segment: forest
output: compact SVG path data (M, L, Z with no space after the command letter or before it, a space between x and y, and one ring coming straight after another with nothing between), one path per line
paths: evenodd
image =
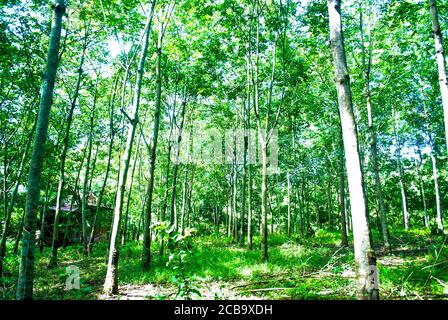
M0 11L0 300L448 300L448 215L448 81L447 76L448 0L85 0L1 0Z

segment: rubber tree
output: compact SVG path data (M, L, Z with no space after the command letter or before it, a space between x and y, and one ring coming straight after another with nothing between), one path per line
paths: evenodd
M373 52L373 35L371 31L371 26L370 22L367 23L367 35L364 34L363 10L360 1L359 28L361 36L362 65L364 77L364 96L366 100L366 104L367 112L370 149L372 160L372 167L375 179L375 190L377 209L380 215L381 227L381 232L383 239L384 247L386 251L390 251L391 247L389 239L389 233L387 225L386 210L382 189L378 157L377 142L372 111L371 79L372 58ZM365 47L365 39L366 35L368 40L368 48ZM368 22L370 18L368 17Z
M140 58L138 65L135 90L130 114L128 116L128 134L124 154L122 158L121 169L119 176L118 188L116 196L112 228L110 242L108 262L105 282L104 286L105 295L118 294L118 268L120 244L120 227L124 201L125 189L135 133L138 122L138 112L140 103L141 89L143 80L145 63L146 59L155 7L157 0L153 0L147 19L143 34L143 41Z
M395 154L396 158L399 181L401 196L402 207L403 217L403 225L406 230L408 230L410 226L409 224L410 218L407 203L407 195L405 187L404 173L404 169L403 167L401 150L402 150L401 140L396 128L397 126L397 115L399 114L394 111L393 129L395 142L396 146Z
M92 253L92 249L94 241L94 236L97 229L101 220L100 212L106 187L110 172L112 155L114 143L114 139L116 134L116 131L114 127L114 116L115 114L114 107L118 82L118 77L117 75L113 89L112 97L110 103L110 115L109 126L110 136L107 157L107 163L103 181L101 189L99 194L93 222L91 230L87 247L88 254Z
M69 145L70 131L74 113L76 107L83 74L83 67L87 45L87 28L85 29L84 42L79 64L77 80L72 100L67 117L66 123L65 134L63 139L63 143L59 173L59 179L56 200L56 205L53 226L52 249L49 265L49 269L57 266L57 254L59 243L59 231L60 213L63 199L62 198L62 194L65 182L65 162L67 157L67 153Z
M354 250L355 254L357 285L357 297L360 299L369 299L374 300L379 299L379 292L375 277L376 271L376 258L371 246L370 235L370 229L367 218L368 211L364 187L359 151L358 134L354 116L353 109L349 75L345 51L342 27L341 10L341 0L328 0L330 38L333 54L333 59L335 74L335 82L338 95L338 101L343 137L351 211L353 226Z
M143 239L142 260L142 266L143 270L149 269L151 257L150 258L151 235L150 227L151 223L153 194L155 176L154 176L156 160L156 154L159 131L160 118L162 81L161 72L162 45L165 32L175 4L174 2L172 5L168 6L165 16L162 20L166 23L161 23L159 28L157 45L156 78L155 110L152 136L150 149L149 170L148 184L146 191L146 203L144 219Z
M429 0L430 12L432 24L433 37L435 42L436 56L438 66L439 82L442 101L444 111L445 133L445 141L448 150L448 80L446 72L445 52L444 51L442 34L438 17L438 11L437 7L436 0Z
M81 207L81 215L82 219L81 226L82 234L83 250L84 254L88 254L88 246L89 238L87 216L89 191L88 190L89 175L91 166L91 162L93 142L94 130L94 125L96 104L98 95L98 80L99 78L97 74L97 79L95 84L93 102L90 112L89 124L88 145L87 156L84 176L82 192Z
M61 37L62 23L63 16L66 10L66 4L64 0L54 0L52 4L53 13L46 67L42 85L36 132L34 140L29 172L23 229L22 246L16 297L18 300L31 299L33 294L34 270L35 237L36 225L36 218L38 210L41 178L49 121L49 116L52 104L59 59L59 50Z

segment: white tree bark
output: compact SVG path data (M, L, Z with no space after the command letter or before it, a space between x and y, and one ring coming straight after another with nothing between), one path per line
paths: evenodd
M446 145L448 149L448 81L446 73L446 62L444 56L444 50L441 30L438 18L438 12L436 2L436 0L429 0L431 18L432 22L432 27L435 44L436 53L436 57L438 65L439 81L440 88L443 106L444 111L445 133Z
M357 295L359 299L378 299L378 290L373 277L371 277L371 270L374 274L376 270L376 262L370 241L370 230L367 219L367 207L366 198L363 186L363 179L360 160L357 129L354 117L353 110L349 76L346 59L342 29L342 25L340 9L341 0L328 0L329 21L330 31L330 38L333 50L335 76L342 129L345 154L352 220L353 222L353 231L355 258L358 284Z

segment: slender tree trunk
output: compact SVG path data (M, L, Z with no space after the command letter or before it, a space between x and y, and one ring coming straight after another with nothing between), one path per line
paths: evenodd
M253 218L252 217L252 178L250 164L248 167L248 214L247 221L248 219L247 228L247 232L248 250L252 250L253 246L252 233L252 222Z
M119 178L118 187L115 204L113 224L111 235L107 271L104 286L104 292L109 295L118 293L118 267L120 243L120 225L122 213L127 176L135 133L138 122L138 112L140 101L141 89L143 80L144 70L152 23L156 2L158 0L153 0L151 6L151 10L147 19L144 34L144 39L141 51L141 55L138 67L137 77L132 107L132 111L129 117L128 134L125 151L122 161L122 166Z
M342 29L342 25L340 9L341 0L328 0L329 21L330 29L330 38L333 50L335 74L335 81L338 94L338 98L345 153L347 173L350 197L351 212L353 221L353 230L355 258L358 284L357 291L357 295L359 299L379 299L379 292L375 277L372 277L371 272L375 275L376 271L376 261L374 253L371 247L370 236L370 230L367 219L367 214L368 210L367 206L360 160L359 153L358 135L353 110L350 83L350 79L347 66Z
M91 110L90 119L90 128L88 142L88 146L87 159L86 163L84 180L83 184L82 199L82 209L81 213L82 221L82 239L84 254L88 254L88 248L89 236L88 232L87 211L89 193L88 190L89 178L91 163L91 159L93 142L95 110L96 109L97 93L98 77L95 85L95 89L93 105Z
M429 0L431 18L432 22L432 28L435 44L436 53L436 57L438 65L439 81L442 100L444 112L445 134L446 146L448 149L448 81L446 71L446 63L444 55L445 54L443 44L442 34L438 18L438 12L436 2L436 0Z
M69 235L69 229L70 227L73 214L72 209L75 202L79 200L78 197L79 191L78 193L78 188L80 180L81 173L84 163L84 161L86 157L88 146L88 142L87 140L86 144L83 149L83 153L82 158L80 162L79 167L77 171L77 176L75 182L74 188L73 189L73 193L70 205L70 210L66 225L65 227L63 241L62 245L64 248L67 246Z
M5 221L8 215L8 193L7 182L9 173L8 172L9 163L8 162L8 145L9 145L7 141L6 140L3 144L3 154L4 158L3 165L3 191L2 189L3 197L3 201L4 217Z
M177 180L177 176L179 165L178 163L180 151L180 146L182 138L185 114L186 104L186 88L184 84L184 94L181 112L181 121L176 142L176 147L175 162L173 166L172 194L170 206L170 222L174 227L177 232L178 228L178 220L176 208L176 200ZM175 120L174 123L177 127Z
M141 135L138 140L137 145L135 157L133 163L130 180L129 190L127 196L126 207L124 223L124 227L122 237L122 245L126 244L127 240L128 227L129 221L129 208L131 200L135 170L137 165L137 158L138 158L141 141Z
M257 19L256 24L256 36L254 74L253 78L254 96L254 106L257 123L259 144L261 147L262 162L261 171L262 178L261 185L261 217L260 221L261 243L261 260L266 263L268 259L268 245L267 241L268 237L267 216L267 140L267 135L264 134L261 122L261 118L259 104L259 65L260 55L259 51L260 42L259 38L260 34L260 5L257 1L256 5L256 15ZM272 91L273 77L275 73L275 64L276 52L274 50L273 59L270 90L269 97L272 97ZM265 130L267 131L268 117L267 117ZM268 107L270 107L270 103L268 103ZM275 45L274 49L276 49Z
M173 132L175 112L176 112L177 91L178 85L178 81L176 81L175 91L174 96L174 105L170 119L170 128L169 135L167 143L167 163L165 177L165 186L164 195L162 203L161 214L160 218L163 223L166 218L166 214L168 198L169 190L169 186L170 166L171 162L172 140L171 142ZM159 253L162 257L164 250L164 242L162 237L160 243L160 248Z
M227 200L227 213L228 217L227 226L227 237L230 237L231 233L232 217L232 201L230 197L228 197ZM231 192L232 188L230 184L229 193L230 195L232 191Z
M302 194L302 202L304 203L305 213L305 218L306 216L305 222L306 232L308 233L310 229L310 203L309 198L304 195L308 195L308 184L305 176L305 179L303 183Z
M91 167L92 168L90 171L90 176L88 185L87 192L89 195L91 193L91 189L92 183L94 179L95 175L95 171L97 162L97 158L100 145L101 144L97 143L95 151L94 156Z
M387 252L391 249L389 238L389 233L387 225L386 210L383 197L381 183L377 149L376 136L373 119L371 102L370 81L371 66L373 46L372 36L369 22L368 27L368 35L369 41L368 52L367 54L364 44L363 17L361 3L360 1L360 27L362 51L362 60L365 83L364 93L366 101L368 120L368 124L370 143L370 149L375 180L375 191L376 195L377 211L380 215L381 225L381 232L383 239L384 246Z
M403 221L404 227L407 231L409 228L409 214L407 206L407 199L404 180L404 172L402 163L401 158L401 142L395 127L395 122L394 124L394 131L396 143L396 152L397 166L399 177L399 182L401 194L402 205L403 217Z
M181 229L182 235L184 234L185 222L185 218L187 201L187 190L188 174L188 170L189 168L188 163L185 167L185 172L183 184L182 196L182 200L181 219Z
M47 180L45 191L45 198L43 206L43 210L42 210L40 219L41 223L40 232L38 242L41 253L43 249L43 242L45 231L45 219L48 208L49 195L51 192L51 176L49 176ZM13 253L17 255L20 239L22 238L22 234L24 221L24 214L22 214L15 241L13 248ZM56 162L52 161L51 160L48 172L53 172L53 169ZM58 150L59 149L61 133L58 134L56 148L54 149ZM37 124L37 116L36 118L36 126Z
M287 176L287 191L288 203L288 207L287 226L287 233L289 237L291 234L291 186L290 175L288 171Z
M424 213L424 224L425 228L429 228L429 218L427 208L426 197L424 188L424 184L422 172L423 164L420 146L418 145L417 153L419 157L418 160L419 160L418 167L418 175L419 181L420 193L422 198Z
M427 112L426 103L424 103L424 113L427 123L428 128L427 130L427 134L429 138L430 151L430 155L432 164L433 176L435 191L436 202L436 206L437 218L436 216L438 231L443 234L444 230L442 213L441 202L439 187L438 177L439 177L437 166L437 162L434 150L435 144L432 135L432 128Z
M191 202L193 195L193 185L195 174L195 167L193 166L188 188L187 203L187 213L186 211L187 219L187 227L190 228L190 224L191 208Z
M296 190L296 196L298 209L299 227L299 231L302 236L304 235L304 227L303 214L303 210L304 208L300 190Z
M420 181L420 190L422 198L423 205L424 211L424 224L427 229L429 226L429 218L427 210L426 196L425 194L423 180L421 174L420 175L419 179Z
M237 192L238 188L237 169L236 160L234 157L233 172L233 231L233 239L236 243L238 240L238 199ZM236 153L234 153L235 157Z
M164 30L164 26L162 23L159 30L157 49L156 74L156 87L155 106L154 123L151 143L148 186L147 185L146 196L147 204L146 204L144 224L143 237L142 264L143 270L149 270L151 259L151 254L150 250L151 244L151 221L153 201L154 177L156 157L156 153L159 131L161 100L162 81L161 72L162 43Z
M246 200L247 202L246 196L247 176L248 166L247 162L249 141L249 123L250 123L249 119L250 107L251 103L250 98L251 94L250 85L250 72L249 63L247 63L246 74L247 81L246 86L246 102L243 106L244 128L244 142L243 151L242 184L242 201L241 214L240 233L240 237L239 242L240 246L244 246L245 240L245 222ZM249 212L248 215L249 218Z
M433 174L436 202L437 222L438 230L443 233L444 228L443 224L442 213L440 195L438 179L438 173L436 157L435 157L433 149L431 148L430 156L431 156Z
M137 236L137 241L139 241L141 232L141 228L144 222L145 209L146 201L146 192L145 194L142 198L141 211L140 217L138 225Z
M240 246L244 246L245 240L245 221L246 199L246 179L247 161L247 157L248 139L247 135L245 132L244 139L243 162L242 171L241 202L240 226L239 243Z
M267 202L266 204L267 196L267 148L266 143L262 140L262 175L261 198L262 201L261 206L261 232L262 230L261 239L261 260L266 263L268 259L268 245L267 241L268 237L267 216ZM259 129L259 134L261 137L261 133Z
M170 129L170 137L168 142L167 163L166 171L165 176L165 186L164 197L162 202L161 215L161 220L163 223L166 219L166 213L168 197L169 189L169 175L170 171L171 155L171 141L170 143L171 136L172 126ZM160 241L160 249L159 254L163 256L164 248L164 244L163 237Z
M333 230L332 219L332 191L331 176L329 172L329 178L327 182L327 210L328 216L329 230L331 231Z
M98 228L98 226L101 220L100 212L104 194L109 176L110 172L111 162L112 157L115 134L114 123L114 114L115 116L114 108L116 93L118 82L118 76L114 85L111 102L110 103L110 118L109 123L110 137L108 149L107 161L106 170L104 178L101 189L99 194L93 223L87 247L88 254L91 254L93 246L95 234Z
M322 228L321 222L320 211L320 203L316 202L316 223L318 230ZM315 185L316 191L317 189L317 185Z
M24 231L22 241L22 248L16 298L19 300L32 299L34 276L34 262L36 219L38 208L40 189L40 184L49 120L49 115L53 99L54 86L58 67L58 54L60 43L62 24L62 18L65 12L66 5L64 0L55 0L53 3L53 17L48 52L46 69L42 85L39 111L36 134L34 142L29 174L27 195L24 219Z
M47 184L46 184L44 200L43 207L41 212L40 223L41 221L40 232L39 237L37 242L40 252L43 252L46 227L46 219L48 211L49 201L49 197L51 193L52 189L51 180L51 176L49 176L47 180ZM52 169L52 166L50 166L50 169ZM51 170L48 171L51 172Z
M57 251L60 244L59 241L59 233L60 213L63 199L62 194L65 182L65 162L67 157L67 153L69 145L70 132L74 111L76 107L83 74L83 67L86 49L87 47L87 28L85 31L84 42L79 65L78 70L78 77L72 101L67 118L67 122L63 144L63 149L61 155L61 159L59 175L59 181L56 200L56 205L53 226L52 251L48 268L54 268L57 264Z

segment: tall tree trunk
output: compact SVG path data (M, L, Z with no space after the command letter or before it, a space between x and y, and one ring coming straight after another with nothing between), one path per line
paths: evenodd
M171 166L172 137L176 107L177 96L178 86L178 82L176 78L175 92L174 95L174 104L171 117L170 115L170 127L168 139L167 144L167 162L165 176L165 185L164 196L162 202L161 214L160 216L161 222L164 222L166 218L166 213L168 200L169 188L170 164ZM160 240L160 248L159 253L162 257L164 250L164 242L162 237Z
M248 207L247 228L247 232L248 250L252 250L253 246L252 233L252 219L253 221L252 214L252 178L250 165L249 165L247 170L248 178Z
M248 59L246 69L246 103L243 104L243 115L244 137L243 156L242 179L242 201L241 214L240 233L240 237L239 242L240 246L244 246L245 240L245 222L246 200L247 202L246 196L247 176L248 166L247 162L250 130L250 119L249 121L250 113L251 100L250 71L250 65ZM249 212L247 216L249 217Z
M113 225L111 235L107 271L104 286L104 292L109 295L118 293L118 267L120 243L120 227L124 198L125 188L135 133L138 122L138 112L146 58L151 28L155 7L157 0L153 0L151 6L151 10L148 16L144 32L144 39L141 51L141 56L139 62L134 97L131 113L129 116L128 133L124 155L122 161L122 166L119 179L114 212Z
M371 68L373 47L373 43L370 23L368 23L368 39L369 43L368 48L368 53L366 53L366 49L364 43L363 17L361 3L360 1L360 25L359 27L361 35L362 61L365 83L364 92L366 103L368 119L368 124L370 143L370 149L375 180L375 189L377 208L377 212L379 212L381 223L381 232L383 239L384 247L387 252L391 249L389 238L389 233L387 225L386 210L382 191L378 158L376 136L373 119L371 102L370 81Z
M424 224L425 228L429 228L429 218L427 208L426 197L424 188L424 184L422 171L423 167L423 163L420 146L418 144L417 146L417 153L419 157L418 158L418 173L419 183L420 193L422 198L424 213Z
M232 224L232 204L233 198L229 196L228 198L227 196L227 210L228 216L227 233L227 237L229 237L231 236ZM228 192L229 195L232 195L232 184L231 182L232 176L230 175L229 185Z
M53 172L53 168L56 164L56 162L51 160L48 172L50 173L47 182L45 192L45 198L41 215L40 220L41 221L40 232L38 242L39 249L42 253L44 248L44 243L46 228L46 218L49 206L49 200L50 202L49 196L51 193L52 188L51 179L51 172ZM56 147L55 149L58 150L61 142L62 133L64 130L65 121L62 125L62 129L60 133L59 131ZM18 228L21 229L22 225Z
M137 164L137 160L138 158L141 141L141 136L140 136L137 143L136 153L134 159L131 173L129 189L127 196L126 207L124 223L124 227L122 237L122 245L126 244L127 240L128 227L129 221L129 210L131 199L135 171Z
M83 148L83 153L77 172L77 174L73 191L72 197L70 205L70 210L66 225L65 226L63 241L62 245L64 248L67 246L69 237L69 229L70 227L73 214L72 210L73 206L78 199L79 195L78 188L80 180L81 173L84 163L84 161L86 157L88 146L88 141L86 141L86 143L84 147Z
M437 162L434 150L435 144L432 135L433 130L427 112L426 103L424 103L424 113L427 123L427 134L429 138L430 151L430 155L432 164L433 176L435 190L436 204L436 209L437 215L436 219L437 223L438 231L443 234L444 230L442 213L441 202L439 187L438 177L439 177L437 166Z
M83 67L87 45L87 28L85 29L84 42L79 64L77 81L73 97L66 121L67 121L61 156L59 175L59 180L57 192L55 213L54 218L53 226L52 249L51 255L48 267L51 268L56 267L57 263L57 251L60 244L59 241L59 233L60 213L63 199L62 194L65 182L65 161L66 161L69 144L70 131L73 118L74 111L76 107L83 74Z
M266 143L262 140L262 175L261 198L262 201L261 206L261 232L262 230L261 239L261 260L266 263L268 259L268 245L267 241L268 237L267 214L267 154L267 147ZM260 132L261 128L259 130L259 137L263 134Z
M332 191L331 176L329 172L328 182L327 180L327 208L328 220L329 230L331 231L333 230L332 219Z
M247 156L248 140L246 128L245 129L244 139L243 156L242 176L241 197L241 208L240 221L239 240L239 244L240 246L244 246L245 240L245 221L246 199L246 180L247 160ZM246 126L246 121L244 121L244 126Z
M288 200L287 225L287 233L289 237L291 234L291 186L290 175L288 171L287 174L287 194Z
M431 18L432 22L432 28L435 44L437 64L438 63L439 82L442 100L444 112L445 134L445 139L447 149L448 147L448 80L446 72L446 64L444 54L445 54L443 44L442 34L438 18L438 12L436 4L436 0L429 0Z
M160 117L162 81L161 72L162 44L164 32L164 25L161 23L159 30L157 47L156 76L156 86L155 105L154 122L151 143L149 170L149 176L146 194L146 204L144 222L143 237L142 266L143 270L149 270L151 259L151 221L153 201L154 178L157 145L158 141Z
M8 190L7 185L8 175L8 163L8 143L6 140L3 144L3 156L4 154L3 160L4 158L3 165L3 191L2 189L3 197L3 201L4 217L6 221L6 219L8 215Z
M191 206L191 202L193 195L193 185L195 174L195 168L193 165L192 169L191 178L190 176L189 183L187 197L187 211L186 213L187 217L186 221L187 220L186 224L189 229L190 227L190 226Z
M360 160L359 153L358 134L353 112L349 73L347 66L342 29L342 25L340 9L341 0L328 0L329 21L330 29L330 40L332 45L333 51L335 74L335 82L338 94L338 99L343 137L350 199L351 211L353 222L354 247L357 276L357 295L359 299L379 299L379 291L374 277L372 277L371 272L375 275L376 271L376 261L374 253L371 247L370 236L370 230L367 219L367 214L368 210L367 206Z
M146 201L146 192L142 198L141 209L140 217L138 225L137 236L137 242L139 241L141 232L141 229L144 222L145 209Z
M234 158L233 171L233 229L232 231L233 235L233 239L236 243L238 240L238 210L238 195L237 197L238 190L237 167L236 163L236 159ZM234 157L235 157L236 153L234 153Z
M180 118L181 116L181 121L176 141L176 147L175 162L173 166L172 194L170 206L170 222L174 227L177 232L178 228L178 220L176 208L176 200L177 180L177 176L179 165L178 163L180 151L180 146L182 138L185 114L186 104L186 85L184 85L184 91L183 96L184 94L182 105L181 113ZM173 124L177 126L175 119Z
M419 176L420 184L420 191L422 198L423 205L424 211L424 224L427 229L429 226L429 218L427 210L426 196L425 194L423 180L421 173Z
M45 194L43 203L43 207L41 212L40 223L41 221L40 230L38 241L37 241L40 252L43 252L44 247L44 243L46 228L47 222L46 224L46 219L48 211L49 203L49 198L52 191L51 176L49 176L47 180L47 182L45 190ZM50 168L49 172L53 171L51 170L53 166L50 166Z
M187 208L187 192L188 174L189 168L188 163L185 167L185 172L183 184L182 195L182 200L181 219L181 229L182 235L184 234L185 224L185 216Z
M401 158L401 143L400 138L396 130L395 117L394 118L394 122L393 127L396 143L396 152L397 168L399 176L399 181L401 196L402 203L403 219L404 228L407 230L409 229L409 214L407 204L407 199L404 180L404 171Z
M438 230L443 233L444 228L443 224L442 213L440 195L438 179L438 173L436 157L435 156L433 150L431 146L431 150L430 154L432 163L433 176L435 192L436 201L437 223Z
M35 234L36 228L36 216L38 209L42 168L49 121L49 115L53 99L54 87L58 65L59 56L58 54L60 43L62 24L62 19L66 9L66 5L64 0L55 0L53 3L53 15L48 52L46 69L42 85L39 111L36 134L33 147L28 180L28 186L24 219L24 231L22 241L22 247L20 267L19 271L16 297L18 300L31 299L33 293L34 271Z
M268 259L268 245L267 241L268 237L267 214L267 163L267 149L268 139L267 135L269 115L266 116L266 122L264 130L261 123L261 117L259 105L259 76L260 46L260 5L257 1L256 5L256 29L255 60L253 81L254 93L254 106L257 124L259 144L261 148L262 161L261 172L262 177L261 182L261 217L260 222L261 244L261 260L266 263ZM276 43L275 43L272 57L273 59L269 97L268 108L269 110L272 94L272 90L276 61Z
M100 145L101 144L97 143L95 151L94 156L92 163L90 172L90 176L87 191L87 193L90 194L92 189L91 188L95 175L95 171L98 157L98 153Z
M83 248L84 254L88 254L88 246L89 238L87 216L89 191L88 190L89 177L91 164L91 159L93 143L95 110L96 109L97 93L98 77L94 88L95 89L93 105L91 110L90 119L90 126L88 142L87 160L86 163L84 180L83 184L82 199L82 209L81 213L82 221L82 238Z
M115 113L114 107L118 82L118 75L113 88L112 98L110 104L110 116L109 123L110 137L108 149L106 169L102 185L98 198L93 222L90 235L88 244L87 249L88 254L92 253L93 246L95 234L98 228L98 226L101 220L100 212L105 190L107 185L108 178L109 178L113 148L115 135L114 120L113 122Z
M304 208L303 203L303 199L302 199L300 190L296 190L296 198L297 200L298 212L299 226L298 226L300 234L303 236L304 234L304 229L303 212Z

